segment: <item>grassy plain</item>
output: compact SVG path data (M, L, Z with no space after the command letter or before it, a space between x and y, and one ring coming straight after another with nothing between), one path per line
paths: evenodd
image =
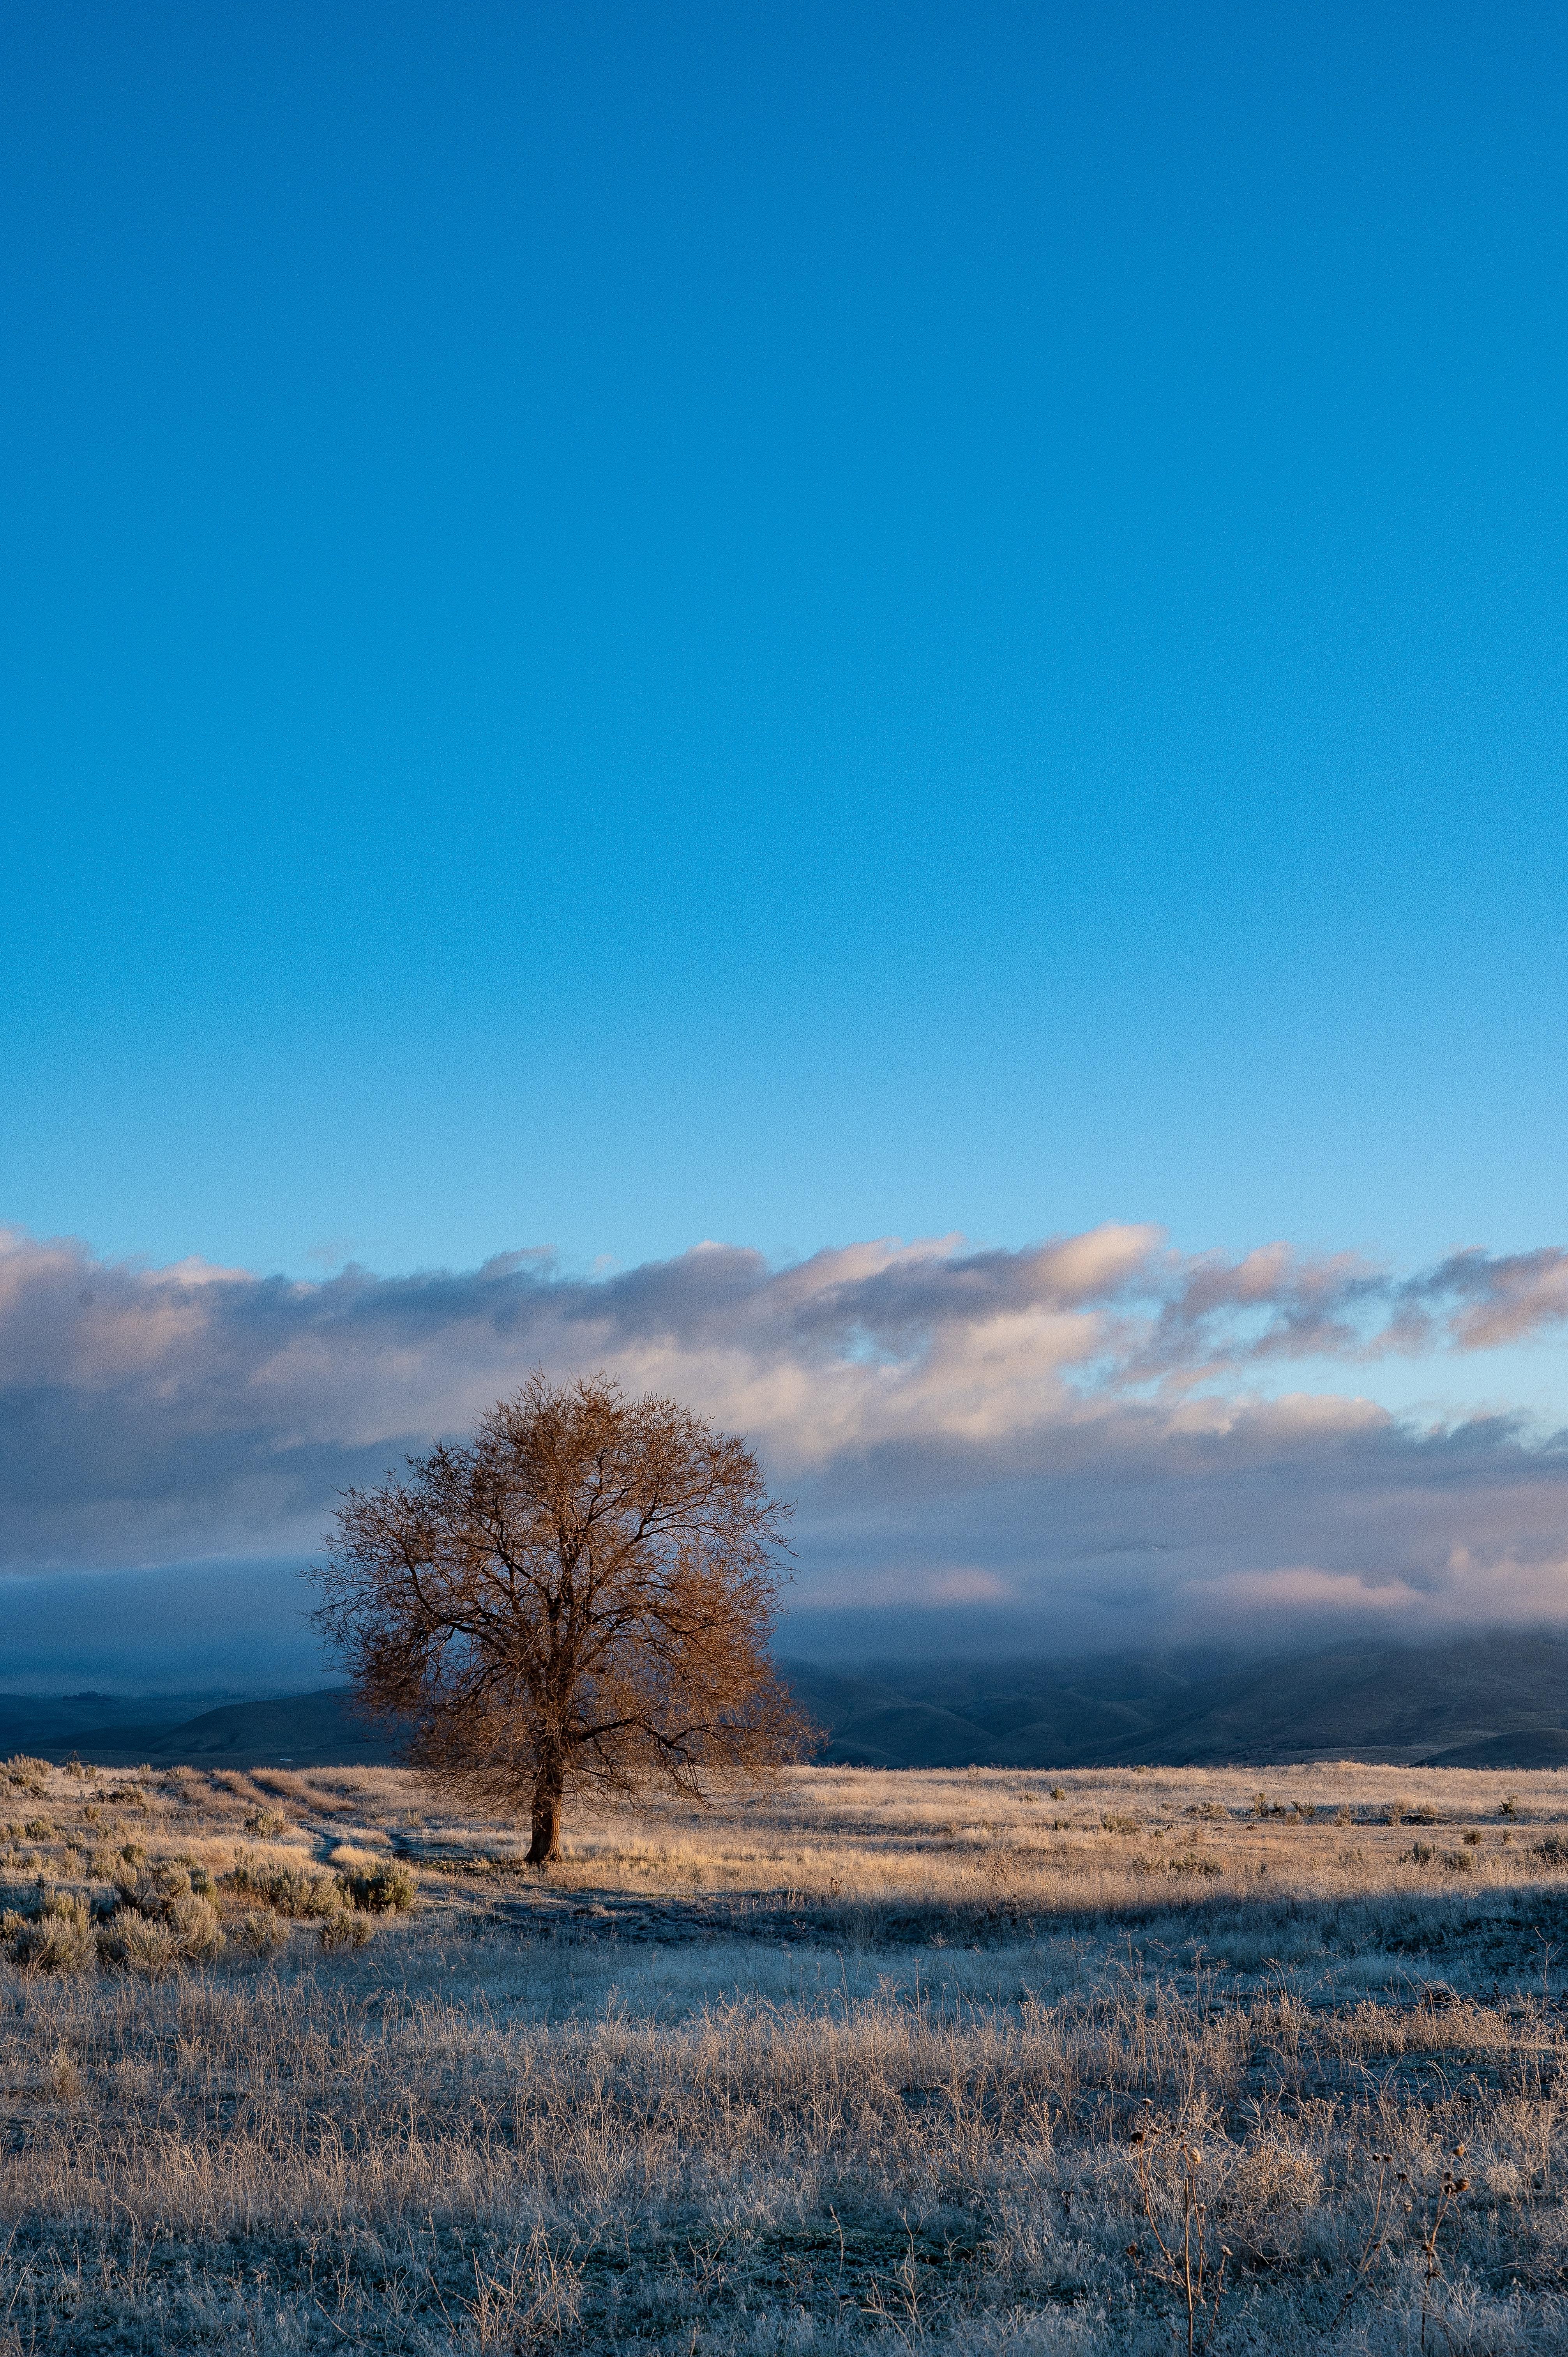
M566 1863L544 1880L521 1866L515 1830L456 1818L397 1770L70 1772L16 1761L0 1789L0 2351L606 2351L676 2355L882 2349L1095 2356L1187 2349L1498 2352L1568 2347L1568 1776L1336 1766L1273 1770L791 1771L771 1793L571 1820Z

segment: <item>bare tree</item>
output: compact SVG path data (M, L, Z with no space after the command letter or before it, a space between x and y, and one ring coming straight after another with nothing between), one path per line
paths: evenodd
M378 1488L344 1492L325 1562L312 1569L325 1594L314 1620L348 1668L364 1708L413 1722L410 1757L481 1802L532 1813L531 1864L558 1857L563 1796L575 1786L624 1794L659 1777L699 1797L711 1771L758 1772L800 1753L810 1731L775 1675L766 1650L776 1613L787 1507L769 1494L760 1464L747 1445L666 1397L631 1398L603 1374L553 1384L542 1372L480 1417L468 1442L437 1446Z

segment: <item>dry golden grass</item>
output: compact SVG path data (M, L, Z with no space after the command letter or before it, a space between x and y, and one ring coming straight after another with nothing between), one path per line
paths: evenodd
M518 1829L460 1819L400 1770L66 1775L32 1765L1 1873L24 1927L0 1975L0 2083L5 2086L0 2347L24 2350L583 2350L717 2357L745 2351L1155 2352L1255 2350L1542 2352L1567 2346L1568 1778L1324 1766L1279 1771L790 1772L771 1793L570 1821L566 1864L545 1883L519 1866ZM94 1941L114 1858L144 1894L188 1880L225 1940L204 1962L130 1907ZM349 1881L384 1891L403 1867L418 1880L417 1911L281 1914L257 1893Z

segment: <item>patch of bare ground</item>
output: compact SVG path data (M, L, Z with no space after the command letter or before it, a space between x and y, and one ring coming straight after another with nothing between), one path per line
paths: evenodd
M518 1829L461 1819L396 1770L69 1773L24 1760L0 1770L0 2351L603 2351L688 2356L879 2348L983 2352L1547 2351L1568 2345L1568 1779L1337 1766L1273 1771L790 1772L771 1792L575 1820L564 1866L544 1881L521 1866Z

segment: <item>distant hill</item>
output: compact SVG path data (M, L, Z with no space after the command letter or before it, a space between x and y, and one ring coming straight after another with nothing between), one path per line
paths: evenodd
M153 1717L146 1698L106 1706L104 1697L67 1697L55 1704L39 1697L0 1696L0 1742L7 1752L25 1750L62 1760L74 1749L83 1760L108 1766L196 1764L242 1767L285 1764L303 1766L391 1763L397 1756L393 1741L352 1715L346 1688L335 1688L278 1699L230 1701L191 1716L176 1696L164 1705L164 1716ZM90 1710L96 1715L97 1724L78 1724Z
M1090 1660L887 1668L851 1675L793 1661L781 1664L796 1697L827 1733L824 1760L876 1766L1281 1763L1324 1756L1504 1768L1568 1764L1568 1638L1539 1633L1478 1632L1427 1648L1345 1642L1305 1656L1242 1666L1128 1655Z
M825 1733L823 1760L888 1768L988 1765L1041 1768L1119 1764L1280 1764L1325 1757L1498 1769L1568 1766L1568 1637L1536 1632L1479 1632L1423 1648L1348 1641L1293 1658L1241 1664L1211 1653L870 1667L855 1674L794 1660L780 1664L796 1697ZM355 1717L343 1687L266 1701L193 1695L144 1699L0 1695L0 1754L23 1750L62 1760L72 1751L102 1765L387 1764L397 1758L394 1739Z
M1436 1754L1432 1764L1467 1768L1555 1769L1568 1767L1568 1728L1542 1728L1496 1736L1473 1743L1458 1746Z

